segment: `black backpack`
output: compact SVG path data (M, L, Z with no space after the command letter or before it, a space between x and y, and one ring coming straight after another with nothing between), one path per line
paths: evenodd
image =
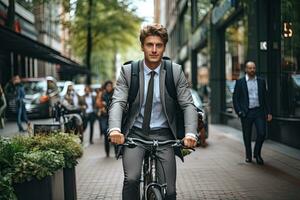
M166 76L165 83L168 93L177 103L176 107L177 123L176 121L177 127L177 138L180 139L184 138L185 134L184 123L184 119L183 112L180 107L177 100L177 92L174 81L173 73L172 62L169 58L163 56L164 68L166 71ZM129 91L128 96L128 104L129 108L127 109L130 109L131 105L134 101L137 95L139 88L139 65L141 61L129 61L125 63L124 64L124 65L131 64L131 79ZM123 121L122 126L123 128L126 120L126 116L123 116ZM125 114L127 113L126 111Z

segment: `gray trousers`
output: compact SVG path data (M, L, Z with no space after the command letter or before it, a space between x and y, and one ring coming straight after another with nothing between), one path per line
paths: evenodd
M122 200L140 200L140 180L143 160L145 153L145 149L139 147L131 148L125 147L124 149L122 162L123 160L124 179L122 195ZM160 184L167 183L167 199L176 199L176 163L174 151L173 147L162 147L158 149L157 153L159 160L157 163L157 171L158 179ZM174 139L172 134L169 129L163 129L152 131L151 130L148 136L143 133L141 129L133 128L129 133L128 137L135 137L143 139L156 139L160 141Z

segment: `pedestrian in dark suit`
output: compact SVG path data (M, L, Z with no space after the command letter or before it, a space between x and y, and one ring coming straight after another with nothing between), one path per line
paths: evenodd
M270 108L268 102L268 97L266 84L265 80L261 78L256 76L256 64L252 61L248 61L245 63L246 69L245 67L246 76L236 81L233 96L233 102L234 108L241 120L243 133L243 138L245 146L246 154L246 162L252 162L251 136L253 123L255 125L257 132L257 136L254 151L254 158L256 158L257 164L263 165L264 162L261 156L261 150L266 134L266 121L272 121L272 116L270 113Z
M143 138L148 139L167 140L176 138L176 123L177 118L176 111L176 103L168 93L165 86L166 72L162 58L168 39L168 34L166 28L158 24L154 24L143 27L140 34L141 47L144 54L144 59L139 62L139 91L134 101L127 112L128 117L124 126L125 131L121 132L121 128L122 116L126 106L130 84L131 74L131 64L123 66L115 88L109 112L109 136L112 143L119 144L123 144L126 136ZM180 65L172 63L174 79L177 91L177 100L184 114L185 132L184 144L189 147L194 147L196 143L197 121L197 112L195 108L187 80L185 78L184 74ZM140 147L134 148L124 147L123 157L124 181L122 197L123 200L133 200L140 199L139 191L140 179L143 160L146 150ZM176 166L175 153L173 148L164 148L159 151L158 156L159 161L158 170L159 181L166 179L167 191L166 199L176 199Z

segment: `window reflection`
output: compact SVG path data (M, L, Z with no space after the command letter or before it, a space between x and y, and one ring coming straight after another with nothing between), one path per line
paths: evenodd
M243 76L244 67L243 64L244 64L247 47L247 41L246 32L247 24L246 17L244 17L236 21L226 28L225 33L225 79L226 77L225 86L225 111L233 114L233 107L232 98L233 90L235 85L235 81Z
M197 68L198 74L197 72L197 77L198 87L197 85L198 92L204 102L208 102L210 96L209 77L209 68L210 58L209 53L207 45L205 48L200 49L197 55Z
M281 97L281 114L289 116L300 116L300 65L299 67L300 51L300 15L299 11L300 7L300 0L281 0L281 13L282 11L281 20L282 27L281 44L282 53L281 56L281 91L280 89Z
M212 0L198 0L197 3L197 13L196 11L197 17L197 22L200 22L203 18L208 12L210 8L211 3L210 1Z

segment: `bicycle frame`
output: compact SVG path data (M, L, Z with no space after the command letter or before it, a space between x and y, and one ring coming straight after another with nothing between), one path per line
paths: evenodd
M157 163L158 159L156 154L158 146L161 146L168 145L171 147L182 147L182 141L178 140L170 140L162 142L160 142L156 140L150 141L146 141L141 139L135 138L127 138L127 142L123 145L130 147L128 148L133 148L137 146L141 146L142 147L147 151L145 156L143 160L143 164L141 176L141 182L143 186L143 189L141 195L141 199L148 200L147 198L148 190L153 187L157 188L160 192L163 199L165 198L167 189L167 185L166 183L160 184L157 179L158 179L157 174ZM146 148L146 146L151 148L150 149Z
M142 178L141 182L143 182L143 193L141 194L142 198L143 199L147 200L147 195L149 188L153 186L158 188L160 190L163 197L164 198L166 194L166 192L167 184L165 183L162 184L158 183L157 170L157 162L156 153L157 147L154 147L154 150L153 148L148 152L148 155L145 155L143 162Z

